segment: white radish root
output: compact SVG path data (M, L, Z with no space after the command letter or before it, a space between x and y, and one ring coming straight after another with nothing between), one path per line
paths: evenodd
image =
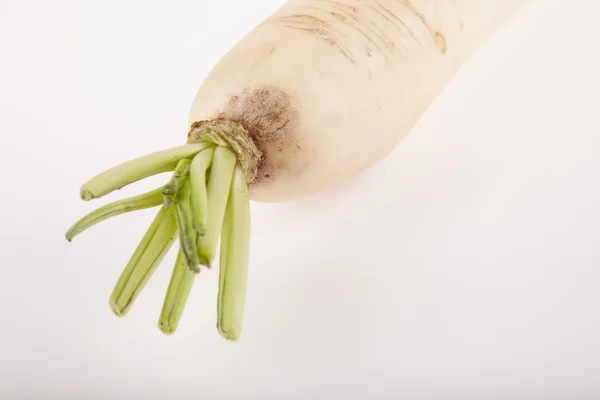
M238 42L213 69L200 88L190 111L187 144L128 161L94 177L81 188L81 196L85 201L100 197L129 184L160 172L174 171L171 181L162 188L141 196L112 203L82 218L67 233L67 240L113 215L159 205L160 210L123 272L111 296L111 308L117 316L124 316L176 238L180 241L179 252L159 320L159 328L170 335L178 326L196 275L203 268L210 268L217 254L220 260L219 293L217 303L217 329L224 338L236 341L241 335L250 249L250 199L263 202L286 201L329 189L357 175L382 159L401 141L482 41L529 0L290 0Z

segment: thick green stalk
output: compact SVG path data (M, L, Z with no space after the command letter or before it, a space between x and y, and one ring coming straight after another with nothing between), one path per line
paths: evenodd
M190 175L191 193L192 209L194 218L193 221L193 226L199 235L204 235L206 231L205 228L207 224L208 217L208 211L207 176L207 170L211 167L215 150L211 148L202 151L194 157L190 167Z
M183 185L184 181L186 181L188 176L191 160L187 159L183 159L179 161L179 162L168 184L163 188L164 205L167 206L177 201L177 196L180 189Z
M90 180L81 187L80 194L82 199L87 201L92 199L101 197L115 190L142 179L159 173L171 171L177 166L179 160L194 157L198 152L214 145L207 143L199 143L195 144L188 144L157 152L128 161L101 173Z
M234 169L236 165L237 159L236 155L231 149L219 146L215 150L208 185L208 210L207 221L205 227L205 235L198 238L198 250L202 264L210 267L214 258L217 244L222 225L228 198L232 182Z
M191 191L189 179L185 179L178 194L176 208L177 206L177 223L179 227L181 247L189 268L196 273L200 273L199 264L199 258L197 245L198 235L192 225Z
M236 166L222 229L221 242L219 284L218 303L218 320L217 325L219 333L228 340L236 341L241 334L247 282L249 257L250 233L250 210L246 180L241 168Z
M160 263L173 244L177 236L177 228L174 216L174 207L162 207L142 239L120 277L114 289L110 298L110 307L117 316L124 316L128 311L131 306L156 268Z
M109 218L129 212L154 207L163 204L163 199L162 192L164 187L159 188L144 194L114 202L101 207L85 216L78 221L69 229L65 235L66 239L70 241L79 234L97 224Z
M166 334L172 334L176 330L185 307L196 274L189 269L183 251L180 250L175 265L168 288L163 307L159 320L159 329Z

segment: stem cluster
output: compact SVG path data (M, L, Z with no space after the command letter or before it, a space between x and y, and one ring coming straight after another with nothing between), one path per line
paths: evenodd
M140 209L159 207L159 211L124 269L110 297L110 307L117 316L125 316L147 281L175 242L179 237L179 250L159 319L159 328L166 334L174 333L179 323L196 275L201 271L201 267L211 268L220 238L219 289L217 307L219 333L228 340L237 340L241 333L249 257L250 212L246 177L235 153L228 145L206 142L185 145L151 154L121 164L94 177L80 188L83 200L98 198L139 180L162 172L173 171L171 179L165 186L144 194L108 204L83 217L67 231L66 238L70 241L77 235L96 224L114 216Z

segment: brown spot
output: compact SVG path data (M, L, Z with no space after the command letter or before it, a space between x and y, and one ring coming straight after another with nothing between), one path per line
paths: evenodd
M438 47L441 51L444 55L445 54L447 50L446 39L444 35L440 32L436 32L435 35L436 42Z
M345 21L346 19L347 18L343 15L335 11L331 11L330 14L336 18L341 21Z
M277 50L278 46L276 44L275 47L274 45L270 51L271 55L272 54Z
M212 117L216 119L222 119L238 123L244 127L262 154L261 164L259 165L257 177L252 183L252 187L259 185L262 178L272 178L280 167L279 163L270 156L269 149L282 151L287 148L296 146L296 139L293 134L298 118L298 114L295 108L290 95L276 86L261 86L244 89L241 93L232 94L224 109Z
M235 95L233 97L232 95L230 99L229 100L229 105L233 105L235 103L239 100L239 96Z

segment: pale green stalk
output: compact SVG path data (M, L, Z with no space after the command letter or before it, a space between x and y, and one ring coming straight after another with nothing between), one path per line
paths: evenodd
M222 225L233 176L234 169L236 165L237 159L236 155L231 149L219 146L215 150L208 185L208 198L207 202L209 212L207 216L207 222L205 226L205 235L198 238L198 250L202 264L210 267L214 258L217 244Z
M167 206L177 201L177 196L180 189L183 185L184 181L187 179L191 162L191 160L187 159L183 159L179 161L179 162L168 184L163 188L164 205Z
M152 274L179 236L180 246L159 320L159 329L168 334L175 332L185 307L195 276L200 270L199 265L210 266L214 259L218 241L221 236L217 331L226 339L234 341L239 338L242 327L249 259L250 215L247 182L255 176L260 154L241 126L220 122L205 126L201 132L190 131L190 140L203 141L158 152L123 163L98 175L82 186L81 197L86 200L100 197L146 177L163 172L175 171L170 180L164 187L139 196L114 202L102 207L83 217L68 230L65 237L69 240L90 227L113 216L131 211L163 205L141 240L119 278L110 297L110 307L117 316L125 316Z
M207 178L207 170L211 167L215 150L211 148L202 151L194 157L190 167L191 196L193 216L193 226L199 235L204 235L206 231L205 228L207 224L208 217L208 209Z
M92 199L101 197L115 190L142 179L159 173L171 171L177 166L179 160L193 157L199 152L204 149L215 145L207 143L198 143L196 144L188 144L157 152L128 161L101 173L90 180L81 187L80 194L82 199L87 201Z
M101 207L85 216L78 221L69 229L65 235L66 239L70 241L76 236L84 231L101 222L112 217L133 211L154 207L163 204L163 197L162 192L164 187L159 188L144 194L114 202Z
M186 259L188 266L193 272L198 273L200 272L199 265L199 258L197 245L198 235L192 224L191 191L189 179L185 179L182 183L177 199L176 208L177 206L177 223L179 227L181 247Z
M250 233L250 210L246 180L241 168L236 166L232 183L221 235L220 270L219 276L218 311L218 320L217 325L219 333L228 340L236 341L241 334L247 282L249 257Z
M180 250L175 265L168 288L159 320L159 329L166 334L172 334L176 330L185 307L196 274L189 269L183 251Z
M156 268L160 263L173 244L177 236L177 228L174 216L174 207L162 207L142 239L120 277L114 289L110 298L110 307L117 316L124 316L127 312L142 289Z

